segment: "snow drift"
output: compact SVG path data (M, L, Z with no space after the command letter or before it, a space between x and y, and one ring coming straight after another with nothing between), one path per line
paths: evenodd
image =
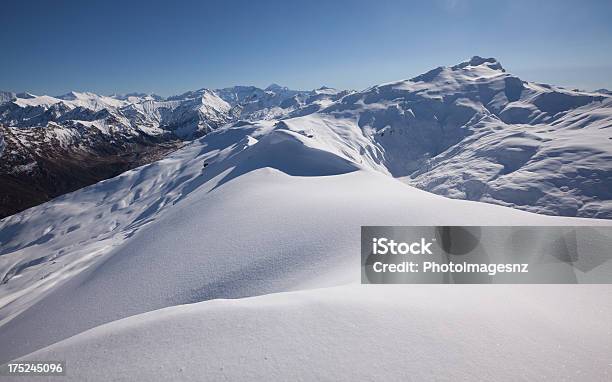
M169 308L136 316L101 326L29 355L26 359L67 361L67 380L130 380L134 378L156 381L175 379L190 381L213 380L251 381L256 380L323 380L344 381L367 380L498 380L503 381L565 379L603 381L610 379L609 355L612 350L609 319L612 315L610 288L601 285L559 286L473 286L415 285L408 287L386 285L382 286L355 286L277 294L238 300L218 300ZM100 357L101 349L112 349Z

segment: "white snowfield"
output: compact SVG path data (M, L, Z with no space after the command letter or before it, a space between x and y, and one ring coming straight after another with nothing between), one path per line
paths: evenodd
M543 216L494 205L449 199L412 188L391 176L378 161L375 149L354 124L325 124L318 118L281 121L270 121L218 130L163 159L1 220L0 293L0 359L68 359L68 377L74 380L139 379L250 379L254 377L276 379L404 379L411 375L443 379L487 377L503 379L567 376L603 377L610 369L604 366L612 336L611 287L409 286L381 287L360 286L360 225L566 225L610 225L611 221ZM298 290L302 292L272 295L244 300L201 301L252 296ZM148 313L157 309L195 302L201 303Z
M168 308L131 317L101 326L24 357L37 360L67 360L67 381L101 380L130 381L136 380L231 381L371 381L378 380L401 381L459 380L472 381L529 381L552 380L608 381L612 375L610 360L612 349L609 332L612 301L609 288L599 285L515 285L462 285L362 286L355 285L340 287L278 294L235 300L217 300Z
M61 197L0 221L0 363L19 358L29 360L67 360L67 380L383 380L609 380L612 372L612 285L453 285L360 286L360 225L612 225L611 220L546 216L490 204L445 198L410 186L393 172L390 146L381 145L372 135L383 137L377 126L362 124L351 109L361 94L346 96L320 112L281 120L240 123L217 130L158 161ZM369 108L391 109L390 105L364 102Z

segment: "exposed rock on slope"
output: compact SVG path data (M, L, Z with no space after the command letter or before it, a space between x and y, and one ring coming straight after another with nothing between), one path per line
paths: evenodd
M8 216L63 194L117 175L131 168L157 160L180 146L181 142L177 140L166 141L155 136L142 136L122 139L118 136L112 138L94 128L81 127L78 131L58 126L37 127L25 129L13 129L0 126L0 134L3 143L0 143L0 217Z

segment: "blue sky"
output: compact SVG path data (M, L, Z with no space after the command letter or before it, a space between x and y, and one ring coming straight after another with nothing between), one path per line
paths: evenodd
M361 89L374 84L412 77L440 65L452 65L475 55L497 57L507 69L523 79L589 89L612 86L612 1L486 1L450 0L416 1L357 0L247 1L67 1L4 1L0 7L0 89L58 95L71 90L96 92L104 94L140 91L169 95L203 87L214 88L242 84L264 87L273 82L299 89L309 89L321 86Z

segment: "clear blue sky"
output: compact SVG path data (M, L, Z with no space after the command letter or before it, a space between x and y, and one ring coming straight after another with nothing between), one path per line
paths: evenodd
M71 90L92 91L104 94L140 91L169 95L203 87L214 88L242 84L265 86L273 82L299 89L311 89L322 85L360 89L378 83L412 77L437 66L454 64L473 55L497 57L508 70L527 80L584 88L612 87L612 1L471 1L467 0L411 1L362 0L242 1L68 1L4 1L0 9L0 89L58 95Z

